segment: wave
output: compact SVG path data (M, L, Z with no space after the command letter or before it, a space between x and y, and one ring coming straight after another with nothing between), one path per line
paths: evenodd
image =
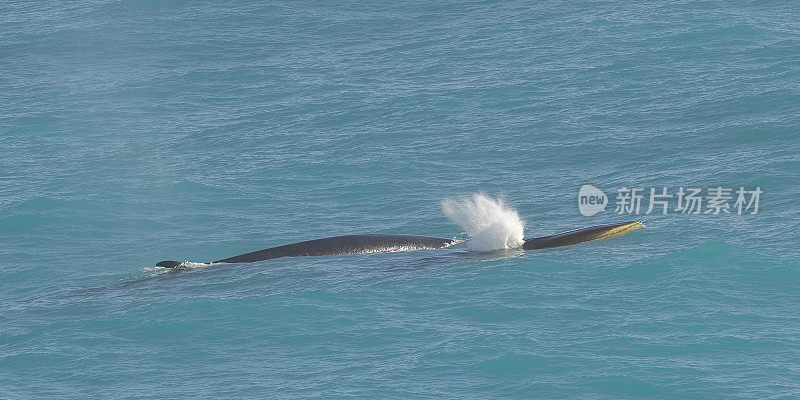
M525 223L514 209L498 198L492 198L480 192L469 196L445 199L440 203L444 214L454 223L462 228L470 238L468 245L471 251L486 252L512 249L521 247L524 241L524 231Z

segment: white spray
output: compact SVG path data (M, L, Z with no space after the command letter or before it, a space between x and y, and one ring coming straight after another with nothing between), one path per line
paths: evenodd
M444 199L441 203L443 212L450 220L462 228L471 239L467 244L472 251L484 252L517 248L522 246L525 223L514 209L506 204L500 199L494 199L481 193L470 196Z

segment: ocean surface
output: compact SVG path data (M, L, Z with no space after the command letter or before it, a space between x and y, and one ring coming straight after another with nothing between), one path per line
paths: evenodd
M800 13L793 2L523 2L302 2L7 1L0 3L0 399L107 398L264 398L463 399L518 398L791 399L800 397L800 69ZM490 236L511 228L529 238L581 227L638 219L648 227L617 239L539 251L476 252L468 240L451 248L412 252L277 259L249 264L201 265L172 272L153 266L161 260L202 262L301 240L357 233L398 233L469 239L471 227L491 226ZM650 187L674 193L681 187L722 188L737 188L762 189L758 212L709 214L645 213ZM588 218L578 211L578 189L589 183L609 196L606 210ZM441 203L464 206L478 192L507 212L446 216ZM614 200L624 187L643 187L645 195L640 213L616 214Z

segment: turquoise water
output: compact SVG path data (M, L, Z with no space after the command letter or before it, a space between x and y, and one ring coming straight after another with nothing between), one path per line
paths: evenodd
M0 3L0 398L585 398L800 398L800 264L798 260L800 141L800 18L791 2L502 2L355 3L230 1L206 3L134 1L25 2L13 0ZM285 259L166 272L152 266L163 259L205 261L305 239L355 233L399 233L465 238L465 232L442 214L442 199L479 192L502 197L526 222L526 238L594 224L640 219L649 227L618 239L544 251L477 254L464 245L435 251ZM589 183L612 195L619 187L760 187L764 192L757 215L615 215L613 206L590 218L577 212L577 190Z

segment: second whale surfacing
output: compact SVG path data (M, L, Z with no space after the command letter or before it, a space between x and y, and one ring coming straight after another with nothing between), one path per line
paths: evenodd
M311 240L273 247L214 261L211 263L242 263L253 262L282 257L313 256L374 253L436 249L451 246L460 242L453 239L431 237L427 236L384 234L367 234L363 235L349 235ZM629 221L622 223L601 225L578 229L553 235L533 238L525 240L522 248L528 250L566 246L588 241L610 239L644 227L640 221ZM181 266L182 262L172 261L160 261L155 266L173 268Z

